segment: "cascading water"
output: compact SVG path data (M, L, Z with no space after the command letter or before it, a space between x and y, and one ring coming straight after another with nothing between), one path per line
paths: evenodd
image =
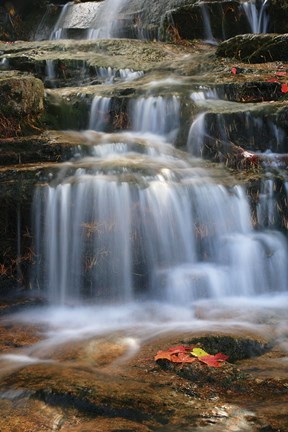
M183 82L167 78L146 83L147 93L129 100L127 112L133 131L120 134L111 133L113 111L110 97L95 96L92 103L88 129L83 135L90 140L89 149L63 167L51 184L37 188L34 200L36 250L39 260L34 277L34 286L44 286L52 303L88 300L98 302L128 302L141 298L184 304L204 298L216 298L239 295L245 296L287 290L287 272L278 264L287 259L287 248L285 239L279 232L266 230L278 227L272 222L274 199L268 179L261 193L256 212L258 232L254 229L249 203L244 189L238 186L219 185L193 158L176 150L172 145L177 141L181 127L182 100L178 95L157 94L158 88L163 83L179 85ZM277 151L284 146L285 137L281 130L270 122L257 119L248 112L235 117L233 124L224 116L208 112L199 114L192 124L188 139L188 148L194 156L202 156L206 145L217 140L229 145L239 133L239 124L246 123L245 132L241 139L249 141L251 136L259 135L263 129L272 137L271 151ZM97 8L88 37L95 38L116 36L120 28L116 19L123 5L117 0L107 0ZM117 79L127 81L144 76L142 71L98 67L94 74L105 84L113 84ZM191 100L199 107L218 102L218 92L204 87L191 94ZM67 15L72 4L66 4L53 31L53 37L63 37ZM214 43L206 4L201 4L207 40ZM267 195L272 205L265 204ZM276 284L272 276L277 272Z
M88 33L88 39L93 39L119 37L119 30L121 29L121 25L119 22L119 13L121 9L125 5L125 1L117 0L106 0L103 5L103 8L101 9L101 13L96 15L94 20Z
M172 142L176 139L180 124L180 102L177 96L166 97L158 96L150 96L146 98L143 97L131 102L130 110L132 114L133 130L143 133L151 133L165 136L169 140Z
M252 33L258 34L263 33L267 33L269 26L269 17L267 9L270 0L264 0L256 1L258 0L250 1L252 0L248 1L242 2L242 6L246 15Z
M210 18L209 12L205 3L200 3L200 8L202 16L203 21L204 39L207 43L214 45L218 44L213 35Z
M44 234L37 240L38 254L46 264L44 273L39 270L42 279L37 282L46 286L51 300L58 303L87 297L94 300L119 301L125 302L140 298L155 298L182 304L201 298L216 298L229 295L248 295L271 292L273 288L273 273L277 272L278 278L277 289L284 292L287 282L287 272L281 268L281 260L288 258L285 242L280 234L257 233L252 230L248 203L243 191L238 188L227 189L214 183L207 177L207 173L169 152L151 156L128 151L117 155L117 147L107 156L94 157L75 162L73 168L69 165L67 174L57 185L39 189L35 197L35 213L39 219L35 226L44 225Z
M108 129L110 125L110 118L109 111L111 102L111 98L95 96L93 99L90 114L89 124L88 128L97 131L104 131Z

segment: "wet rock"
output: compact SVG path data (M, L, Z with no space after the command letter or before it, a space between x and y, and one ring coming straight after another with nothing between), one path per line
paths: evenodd
M6 407L6 422L12 427L15 423L15 419L22 419L19 431L25 431L24 425L33 429L35 424L45 420L50 427L57 424L60 429L78 432L82 430L93 430L97 427L104 431L132 430L137 432L164 431L175 432L180 429L188 432L191 428L198 432L209 430L219 431L238 426L242 431L260 432L264 427L284 431L287 424L287 418L281 416L285 409L281 402L287 393L284 380L264 379L257 379L228 363L219 368L211 368L198 362L190 365L156 364L152 358L161 346L183 343L176 336L169 336L151 341L133 358L123 357L123 346L119 343L120 333L104 337L65 343L54 347L41 344L32 349L32 359L39 358L39 364L25 364L25 357L20 368L8 370L2 368L1 393L1 408ZM236 336L216 337L211 342L215 348L223 343L226 347L240 338ZM262 405L264 401L277 408L266 412ZM190 337L186 334L185 341L197 340L197 336ZM25 339L26 333L18 333ZM251 347L253 337L248 339ZM246 397L249 392L249 403ZM210 341L208 336L204 342ZM254 365L258 364L254 357ZM14 403L14 410L10 409Z
M248 33L250 29L244 12L239 1L208 1L206 2L197 2L194 4L179 7L167 12L164 18L161 30L162 32L162 37L177 42L174 38L178 35L180 39L202 39L207 40L211 43L216 42L217 38L219 40L227 39L241 33Z
M223 57L230 57L250 63L261 63L277 61L288 61L288 35L267 34L253 35L245 34L247 35L240 35L223 42L219 45L216 51L216 55Z
M81 83L85 83L89 80L92 84L103 83L105 76L105 72L107 72L106 80L110 79L113 71L116 79L120 79L120 70L127 71L144 73L164 61L171 61L175 54L173 48L169 50L164 46L158 43L128 40L122 41L117 40L71 41L59 41L32 42L28 43L18 42L12 45L0 44L0 50L2 53L0 60L6 59L9 67L16 70L32 72L44 81L48 78L62 81L62 85L73 85Z
M217 92L221 95L226 99L230 101L241 102L254 102L273 101L281 99L283 96L281 89L281 84L276 82L263 82L255 81L257 82L249 81L251 82L239 83L232 83L220 85L216 86Z

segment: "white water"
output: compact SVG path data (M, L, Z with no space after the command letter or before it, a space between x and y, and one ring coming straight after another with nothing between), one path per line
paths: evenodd
M48 326L47 345L123 330L129 339L129 346L133 352L148 338L162 332L180 330L198 331L213 330L237 332L240 327L264 334L266 329L262 322L273 314L284 315L287 308L287 286L288 278L286 264L288 256L286 238L274 226L275 197L270 179L264 183L256 213L261 230L253 229L251 212L245 189L229 181L230 187L220 184L221 180L186 153L176 152L172 145L180 131L181 105L179 96L157 96L157 86L181 84L183 79L164 78L147 83L150 92L132 102L129 109L133 131L123 134L97 134L93 131L83 132L83 140L90 139L89 150L79 158L63 165L59 173L49 185L40 185L35 191L33 212L35 219L35 246L38 263L32 282L33 288L46 295L52 307L29 313L17 318L30 323L42 323ZM96 18L89 37L109 37L120 29L115 19L120 7L120 2L105 0L105 8L111 8L102 24ZM96 96L93 101L88 129L102 132L110 106L111 98ZM205 122L206 114L202 113L194 122L190 131L188 145L194 155L201 156L205 139L208 134ZM201 89L190 97L199 106L217 98L217 93ZM54 29L53 38L65 37L64 17L68 10L68 4ZM16 360L24 363L42 360L37 354L38 345ZM106 68L99 71L100 77L112 84L116 74L114 70ZM140 72L123 69L119 78L127 80L138 77ZM218 136L228 141L223 121L219 119ZM213 43L214 39L208 21L206 38ZM253 120L254 134L259 132L262 126ZM280 147L283 140L281 131L276 141Z
M217 42L213 35L211 24L210 15L207 7L205 3L200 3L200 7L203 21L204 28L204 38L205 42L206 42L213 45L217 45Z
M260 0L260 2L253 0L242 2L242 6L247 18L252 33L258 34L263 33L267 33L269 25L269 16L267 10L268 0Z
M131 21L132 18L121 16L121 12L125 11L126 1L114 0L106 0L98 2L86 2L78 4L71 2L64 5L57 21L50 35L50 39L63 39L67 37L67 29L72 29L85 30L85 37L88 39L98 39L120 37L128 37L125 34L125 20L131 20L126 23L130 29L134 28L134 33L138 39L152 39L150 34L143 30L141 21ZM267 33L269 26L269 17L267 9L268 5L268 0L250 0L242 2L240 7L244 11L252 33ZM204 33L203 38L207 43L215 45L218 43L213 34L211 23L213 18L205 2L200 2L199 4L202 16ZM45 22L45 16L43 18L42 28ZM221 39L225 39L225 34L223 34Z
M100 78L105 84L112 84L116 80L122 80L127 82L135 80L144 76L144 72L142 71L135 71L132 69L127 68L125 69L119 69L119 70L109 67L99 67L95 69L95 71L96 77Z
M88 128L97 131L106 131L110 124L110 118L109 109L110 111L111 98L95 96L92 102L90 114L89 124Z
M121 23L119 23L119 13L125 4L125 0L105 0L101 9L101 13L96 15L94 20L88 33L88 39L110 38L119 36L119 31L121 28Z
M288 259L287 246L284 237L278 232L257 232L253 230L249 206L244 190L239 187L226 188L214 183L205 170L195 167L186 155L186 160L166 142L164 151L160 130L165 136L166 129L160 123L158 132L161 138L153 137L153 148L159 147L159 152L140 152L125 145L126 136L116 145L110 146L110 153L100 151L102 144L98 142L94 156L66 164L55 185L39 188L35 196L36 231L38 248L37 255L42 257L36 278L39 285L45 286L49 299L56 304L82 301L86 296L90 301L119 302L129 302L139 299L156 299L174 304L186 305L202 298L220 298L230 296L251 296L275 291L286 292L288 281L286 267L281 264ZM149 148L152 135L148 135L144 145ZM108 148L103 134L103 146ZM139 133L133 137L137 143Z
M131 102L130 106L130 110L132 118L133 130L143 133L150 133L165 136L170 142L174 142L178 133L180 125L180 102L177 96L166 97L158 96L151 96L147 97L143 97Z

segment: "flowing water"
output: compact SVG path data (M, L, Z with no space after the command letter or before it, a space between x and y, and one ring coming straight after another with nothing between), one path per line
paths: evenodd
M149 32L149 24L147 30L141 17L145 5L140 3L139 9L134 10L128 0L123 1L117 0L106 0L102 2L75 3L71 2L65 4L62 8L58 18L50 35L50 39L64 39L70 37L69 29L75 29L82 32L80 37L90 39L102 39L127 37L127 35L140 39L151 39L156 37L161 39L161 21L158 25L157 31ZM251 33L267 33L269 29L269 15L268 10L269 0L251 0L241 2L235 10L235 21L239 19L244 11ZM195 7L200 9L203 25L202 37L208 44L217 45L218 40L226 40L225 29L223 28L217 30L218 37L214 36L212 28L213 21L213 8L211 11L208 3L199 1ZM225 19L225 9L221 10L221 3L219 7L215 9L215 13L221 15L223 23ZM171 20L170 25L174 26L173 19L169 18L169 11L166 19ZM41 22L38 33L40 35L44 23ZM163 6L162 17L166 12L166 5ZM218 15L215 19L219 19Z
M251 29L251 32L256 34L263 33L267 33L269 26L269 17L267 9L269 2L268 0L262 0L258 1L256 0L254 1L245 1L242 5Z
M119 134L111 116L113 99L96 94L91 104L88 131L83 132L83 140L89 140L89 146L78 147L73 159L61 167L50 183L36 188L33 205L36 253L38 262L32 278L33 287L39 287L53 305L64 305L88 303L124 305L140 302L158 301L171 306L188 307L188 315L193 314L194 306L198 301L240 297L252 299L256 296L287 293L287 269L281 264L288 259L286 239L280 229L274 181L267 176L262 183L256 210L252 213L250 199L244 186L238 185L224 173L220 174L204 167L200 160L207 145L218 140L223 144L248 142L251 148L263 152L261 134L271 137L271 142L265 142L265 150L272 154L282 152L286 142L285 132L270 121L255 116L247 104L244 113L241 105L223 101L215 89L200 87L189 96L200 112L193 120L187 138L186 152L177 151L175 146L183 127L181 117L184 104L179 94L159 95L157 86L182 85L182 81L163 76L162 80L146 82L147 93L142 92L142 96L130 98L126 114L128 131ZM122 21L120 12L127 6L118 0L107 0L98 4L84 3L86 10L85 26L89 28L87 38L109 38L121 35ZM112 86L118 80L127 81L141 79L143 72L125 68L117 70L110 67L98 67L95 73L101 83ZM253 32L267 31L267 0L263 2L244 2L243 6ZM67 26L82 26L77 21L77 8L81 6L71 2L64 5L50 37L54 39L66 37ZM201 3L205 37L209 43L214 43L208 10L205 4ZM52 62L47 62L48 81L56 77ZM229 113L231 107L236 110L232 119ZM215 112L212 117L209 111L211 107Z

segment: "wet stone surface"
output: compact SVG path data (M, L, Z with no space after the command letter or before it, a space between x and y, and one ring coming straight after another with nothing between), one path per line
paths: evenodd
M246 330L223 334L186 331L157 336L142 344L140 349L132 354L133 340L124 333L115 331L105 335L51 344L43 338L44 325L24 325L6 314L1 319L1 361L0 407L1 411L0 426L3 431L31 432L51 430L68 431L93 431L110 432L129 430L137 432L168 431L211 431L236 430L240 432L286 431L288 426L286 412L288 384L285 368L286 355L283 346L285 329L282 337L278 334L279 344L273 335L273 325L266 323L266 339ZM153 361L158 350L181 344L188 346L192 343L199 343L210 353L220 352L230 354L232 362L226 361L221 368L213 368L199 362L188 364L174 364L165 360Z

